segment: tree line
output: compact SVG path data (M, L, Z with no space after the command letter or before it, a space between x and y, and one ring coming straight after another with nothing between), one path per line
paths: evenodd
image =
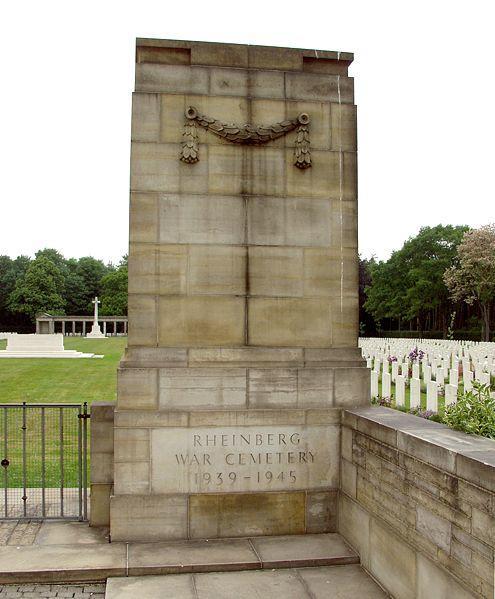
M108 264L92 257L66 258L55 249L47 248L38 251L33 259L23 255L11 260L10 256L0 255L0 331L29 332L33 330L33 324L38 313L46 312L55 315L90 315L93 311L92 299L97 295L101 300L100 312L104 315L127 315L127 257L125 256L118 265Z
M360 334L364 336L420 336L490 340L495 307L495 224L471 230L466 226L439 225L435 227L423 227L416 236L409 238L399 250L393 252L388 260L360 259L359 278ZM37 252L33 260L25 255L12 259L7 256L0 256L0 330L26 332L33 330L33 324L38 313L45 312L56 315L87 315L93 312L92 299L97 295L101 300L100 312L104 315L127 315L127 255L118 265L106 264L92 257L72 258L68 259L55 249L46 248Z
M495 301L495 225L489 225L476 229L470 229L466 226L439 225L435 227L423 227L416 236L409 238L399 250L393 252L388 260L360 259L360 333L367 336L378 335L391 336L402 335L491 340L491 334Z

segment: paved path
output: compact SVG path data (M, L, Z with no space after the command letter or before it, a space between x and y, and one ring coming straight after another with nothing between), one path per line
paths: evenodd
M67 599L71 598L78 599L104 599L105 593L105 584L66 585L34 584L27 584L21 585L17 584L15 585L0 585L0 599L50 599L54 598Z

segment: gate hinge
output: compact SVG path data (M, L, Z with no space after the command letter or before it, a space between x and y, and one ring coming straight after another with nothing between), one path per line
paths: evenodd
M83 419L89 419L91 417L90 413L85 413L87 414L78 414L78 418Z

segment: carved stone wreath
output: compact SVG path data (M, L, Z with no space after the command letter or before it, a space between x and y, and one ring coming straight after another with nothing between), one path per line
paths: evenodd
M241 125L227 124L213 118L200 114L192 105L185 110L185 120L180 160L186 163L193 164L199 162L199 143L197 129L198 125L220 137L237 144L260 145L280 137L293 130L297 129L294 153L294 165L302 170L311 167L309 128L310 119L308 113L302 113L292 120L287 120L266 126L247 124Z

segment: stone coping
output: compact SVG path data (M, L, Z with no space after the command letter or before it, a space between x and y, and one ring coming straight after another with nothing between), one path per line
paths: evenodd
M40 582L97 581L116 576L134 576L183 573L276 569L351 564L359 564L359 558L338 533L295 535L274 537L179 541L152 543L103 543L104 535L95 538L95 542L78 542L72 531L71 544L51 544L50 540L58 535L46 535L46 543L27 546L0 546L0 583Z
M159 367L243 367L269 368L278 367L296 367L300 368L309 367L366 367L366 363L358 347L335 348L269 347L246 346L242 347L208 347L204 348L196 347L189 348L177 347L153 347L131 346L126 348L124 357L120 363L120 368Z
M445 425L386 407L368 407L344 410L342 414L342 424L395 448L437 468L442 469L492 492L495 492L495 441L490 439L453 430Z
M226 43L199 41L159 39L155 38L136 38L136 47L153 47L158 48L193 49L204 47L204 48L213 49L219 48L228 51L231 47L240 50L247 48L262 50L268 52L286 51L299 54L306 58L326 59L341 61L350 64L354 58L354 53L327 50L292 48L283 47L233 43ZM242 63L242 57L236 56L238 62Z

